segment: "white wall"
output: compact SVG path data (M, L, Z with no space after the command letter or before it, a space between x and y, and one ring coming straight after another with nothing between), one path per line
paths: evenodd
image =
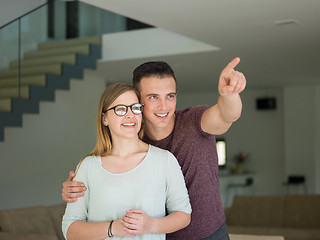
M40 114L25 114L23 117L23 127L11 127L5 129L5 141L0 143L0 209L52 204L61 202L61 194L62 182L67 178L69 170L75 169L77 163L83 156L92 150L95 144L95 126L96 110L98 106L98 100L106 85L105 80L92 76L87 71L85 80L71 80L70 91L60 90L56 92L56 102L40 102Z
M241 118L235 123L224 136L227 142L227 156L230 164L230 159L237 153L241 151L250 154L250 158L245 167L247 171L252 171L255 175L255 194L282 194L284 191L282 184L285 180L285 173L283 145L284 145L283 102L283 93L282 89L247 89L241 95L243 103L243 110ZM183 108L190 105L208 104L212 105L216 103L218 95L216 91L206 93L184 94L178 94L178 108ZM276 97L277 101L277 109L266 111L256 110L256 98L270 96Z
M217 51L221 49L216 47L166 30L159 28L147 28L145 29L133 30L125 32L121 32L110 34L104 34L102 40L103 44L102 61L106 62L111 61L126 60L131 59L148 58L152 59L156 56L165 56L205 52ZM121 51L113 46L121 46Z
M320 110L319 93L319 87L311 86L297 86L293 87L286 87L284 91L285 107L284 115L286 124L285 127L285 157L286 175L305 175L307 187L309 193L319 192L319 130L320 126L319 115Z

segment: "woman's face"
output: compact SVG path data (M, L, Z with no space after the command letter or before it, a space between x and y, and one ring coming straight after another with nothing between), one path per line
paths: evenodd
M127 91L119 96L109 107L108 109L120 105L127 106L127 109L123 107L119 109L116 109L123 113L127 110L126 114L123 116L119 116L115 113L114 108L104 113L103 118L103 124L108 126L110 130L112 138L118 137L125 138L129 138L136 137L141 127L142 114L134 114L129 106L139 103L138 98L134 91Z

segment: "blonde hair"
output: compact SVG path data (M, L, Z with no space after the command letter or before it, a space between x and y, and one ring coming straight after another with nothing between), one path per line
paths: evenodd
M93 156L93 155L97 156L105 154L107 155L110 153L112 146L112 139L110 131L108 126L104 126L103 121L103 114L118 97L124 93L128 91L134 91L139 99L139 93L131 85L124 83L117 83L111 85L105 89L100 98L97 115L96 125L97 135L95 148L88 154L83 158L81 160L77 166L76 170L76 174L80 166L84 159L88 156ZM139 138L142 139L144 130L143 124L141 124L141 128L138 134Z

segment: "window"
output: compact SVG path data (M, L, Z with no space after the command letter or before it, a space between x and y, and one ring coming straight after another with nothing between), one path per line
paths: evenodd
M219 167L225 167L226 165L227 158L226 157L226 141L223 139L216 139L216 146L218 157L218 163Z

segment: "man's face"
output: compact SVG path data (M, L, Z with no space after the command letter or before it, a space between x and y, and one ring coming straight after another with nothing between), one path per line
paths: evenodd
M140 93L141 103L145 104L143 112L143 116L147 129L151 128L155 130L172 131L174 124L174 114L176 106L176 97L177 99L176 84L174 78L170 76L161 78L159 77L152 76L150 77L146 77L141 79L140 84Z

